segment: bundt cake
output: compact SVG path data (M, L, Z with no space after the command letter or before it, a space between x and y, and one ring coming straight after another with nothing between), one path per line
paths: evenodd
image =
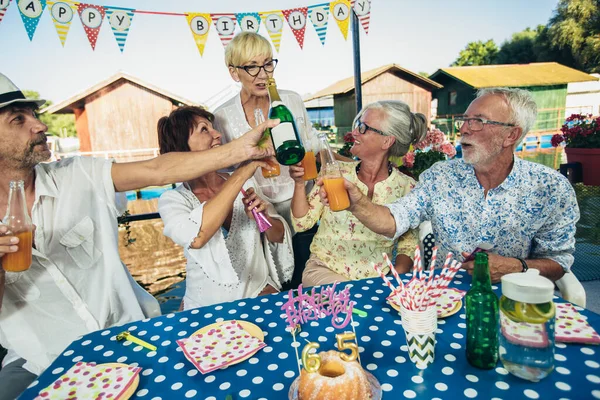
M365 372L360 364L355 360L348 362L341 359L339 351L332 350L319 353L321 360L320 369L316 372L310 373L303 369L300 374L298 390L298 400L368 400L372 398L371 387Z

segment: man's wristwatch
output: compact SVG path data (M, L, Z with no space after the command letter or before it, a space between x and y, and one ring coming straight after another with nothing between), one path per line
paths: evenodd
M516 257L514 257L518 260L519 260L522 265L522 271L520 272L526 272L529 268L527 264L524 259Z

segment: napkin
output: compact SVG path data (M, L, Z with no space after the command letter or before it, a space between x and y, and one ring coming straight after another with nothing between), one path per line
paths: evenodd
M436 304L438 318L443 318L453 313L456 309L458 303L459 303L466 293L466 291L453 288L445 288L437 299ZM395 306L400 307L396 294L391 294L387 298L387 300L395 305ZM397 289L396 293L401 290Z
M74 399L81 400L105 398L118 400L126 393L138 375L141 368L137 367L133 367L121 364L104 364L96 365L92 363L78 362L55 381L39 393L35 400L44 400L55 399L59 400L68 399Z
M207 332L194 335L186 339L177 340L178 345L182 348L184 354L189 361L203 374L213 371L241 360L249 355L266 346L262 340L252 336L240 326L238 322L234 320L228 321L215 328L211 329Z
M501 327L501 333L511 343L533 348L544 348L548 346L549 340L547 332L544 324L537 324L522 322L514 322L503 313L500 313Z
M600 344L600 336L575 308L571 303L558 303L556 306L556 322L555 337L556 341L561 342L581 343L590 344Z

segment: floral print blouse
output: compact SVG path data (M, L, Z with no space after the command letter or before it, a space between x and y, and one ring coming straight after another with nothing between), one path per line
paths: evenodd
M412 258L419 236L413 231L409 231L395 240L375 233L368 229L351 213L347 211L333 212L321 203L318 192L320 188L315 185L308 195L309 211L305 216L298 218L292 217L295 230L301 232L309 229L320 220L320 224L311 244L311 256L316 256L333 271L352 280L378 276L371 264L376 263L386 274L390 271L383 258L382 253L387 253L393 263L392 253L396 245L398 254L405 254ZM396 168L392 168L392 173L388 178L375 185L372 201L376 204L382 205L390 203L406 195L414 187L415 181L411 178L399 172ZM357 185L363 194L367 195L368 187L358 179L356 171L357 162L339 162L340 168L343 175L347 180Z
M499 186L488 191L486 196L475 174L474 167L459 159L437 163L420 175L419 183L410 194L387 205L395 219L397 236L411 227L416 227L423 221L430 220L442 259L450 250L459 261L463 259L461 252L471 253L482 242L493 246L491 252L502 256L537 259L544 258L553 260L562 266L565 271L569 270L574 260L576 223L579 219L579 210L574 190L566 178L550 168L514 157L514 164L511 172Z

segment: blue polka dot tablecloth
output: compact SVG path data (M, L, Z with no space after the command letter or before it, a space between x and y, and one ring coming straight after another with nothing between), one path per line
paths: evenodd
M89 334L72 343L20 398L30 400L78 361L102 363L117 362L142 367L139 385L132 399L162 400L187 398L221 400L231 394L233 399L287 399L289 387L299 374L291 335L285 330L286 324L281 307L287 299L287 292L211 306L149 319ZM425 369L419 369L410 361L404 333L398 313L389 306L385 300L389 291L380 278L352 282L351 293L359 308L369 313L366 317L353 316L362 365L378 379L381 385L384 399L418 398L423 399L472 398L485 399L600 399L600 346L557 343L555 357L555 371L537 384L510 375L499 363L493 370L480 370L468 365L465 356L466 329L464 309L438 322L434 362ZM266 347L244 362L203 375L185 358L175 340L189 336L200 328L213 323L231 319L246 320L257 325L264 331ZM319 342L321 351L335 348L335 334L342 332L332 327L330 317L304 324L298 337L299 353L306 341ZM115 335L125 330L158 347L152 352L129 342L117 342ZM450 286L465 290L469 289L470 275L459 273ZM600 332L600 315L577 308L596 330Z

